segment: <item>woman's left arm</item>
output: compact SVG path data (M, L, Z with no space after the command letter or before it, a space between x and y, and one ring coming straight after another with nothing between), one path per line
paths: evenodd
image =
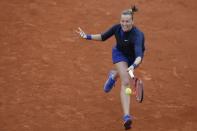
M134 44L135 43L134 47L135 51L135 54L136 58L134 62L128 69L129 70L133 69L131 70L133 70L141 63L143 55L143 35L141 32L138 36L137 34Z

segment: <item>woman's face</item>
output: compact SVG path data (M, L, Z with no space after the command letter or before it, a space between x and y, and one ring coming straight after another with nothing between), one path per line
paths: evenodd
M131 15L121 15L120 23L123 31L126 32L131 30L133 23Z

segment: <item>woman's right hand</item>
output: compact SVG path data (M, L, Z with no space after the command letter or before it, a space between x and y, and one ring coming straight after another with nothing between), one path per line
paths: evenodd
M82 37L83 39L87 39L87 36L85 32L79 27L78 26L78 30L75 31L81 36L79 37Z

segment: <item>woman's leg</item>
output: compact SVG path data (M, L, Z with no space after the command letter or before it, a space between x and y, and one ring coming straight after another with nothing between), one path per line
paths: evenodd
M118 72L118 74L121 80L121 90L120 92L121 102L123 110L124 116L129 115L130 115L130 96L125 94L125 89L128 87L130 87L130 80L129 75L127 71L128 65L127 63L122 61L123 62L119 62L115 64L116 68L116 69Z

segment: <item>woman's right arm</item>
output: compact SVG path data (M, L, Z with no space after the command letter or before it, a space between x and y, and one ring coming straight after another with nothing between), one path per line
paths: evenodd
M77 31L76 32L83 38L89 40L106 41L104 40L106 40L112 36L115 32L116 28L116 25L113 26L105 32L101 34L87 34L79 27Z

